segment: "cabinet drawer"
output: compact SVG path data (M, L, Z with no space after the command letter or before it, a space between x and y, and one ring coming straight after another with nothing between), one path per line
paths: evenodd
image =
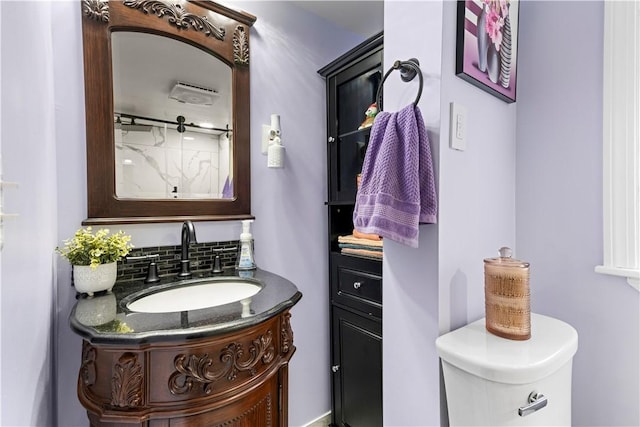
M380 304L382 299L382 290L381 288L382 278L376 275L360 271L353 270L344 266L340 266L338 274L338 291L352 297L360 298Z
M339 303L377 316L381 316L382 296L382 265L381 261L373 260L334 253L332 256L332 297L334 301Z

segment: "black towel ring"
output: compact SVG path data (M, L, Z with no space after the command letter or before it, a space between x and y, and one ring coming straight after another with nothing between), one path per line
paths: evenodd
M402 81L407 82L413 80L417 73L419 77L419 87L417 96L413 104L416 105L420 99L423 87L423 77L419 66L419 62L416 58L412 58L406 61L402 61L396 60L393 65L385 74L379 85L376 96L376 100L379 111L382 111L381 105L381 97L383 84L392 71L400 69L401 77Z

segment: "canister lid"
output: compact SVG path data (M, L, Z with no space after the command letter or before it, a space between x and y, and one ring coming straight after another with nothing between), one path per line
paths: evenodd
M512 258L512 252L511 248L507 247L501 247L498 252L499 252L499 257L492 258L488 258L484 259L484 262L491 265L508 267L523 268L528 268L530 264L527 262Z
M551 375L567 363L576 353L578 345L578 336L576 330L565 322L549 317L532 313L531 318L532 338L525 341L518 341L501 338L492 334L486 330L484 318L441 336L436 341L437 351L442 360L476 376L499 383L516 384L525 384L532 383Z

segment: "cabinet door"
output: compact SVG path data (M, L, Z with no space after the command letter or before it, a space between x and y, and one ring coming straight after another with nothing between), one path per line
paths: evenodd
M333 345L333 383L334 391L333 395L334 403L333 421L336 426L343 427L371 427L382 426L382 337L381 322L366 318L346 310L333 306L333 329L332 333Z
M280 411L281 399L279 387L278 374L274 374L256 389L250 391L246 396L218 409L182 418L174 418L169 421L169 427L255 427L279 427L283 425L280 418Z
M330 201L354 201L356 191L356 176L361 172L364 156L369 139L370 128L357 130L365 118L365 113L369 106L375 102L376 93L382 77L382 52L378 51L372 54L328 79L328 116L330 179Z

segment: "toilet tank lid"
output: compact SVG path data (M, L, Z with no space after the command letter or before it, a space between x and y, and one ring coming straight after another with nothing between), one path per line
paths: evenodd
M524 341L511 340L495 336L486 330L484 318L441 336L436 341L437 351L442 360L476 376L492 381L513 384L525 384L535 382L555 372L572 359L578 348L578 335L575 329L565 322L547 316L531 313L531 339Z

